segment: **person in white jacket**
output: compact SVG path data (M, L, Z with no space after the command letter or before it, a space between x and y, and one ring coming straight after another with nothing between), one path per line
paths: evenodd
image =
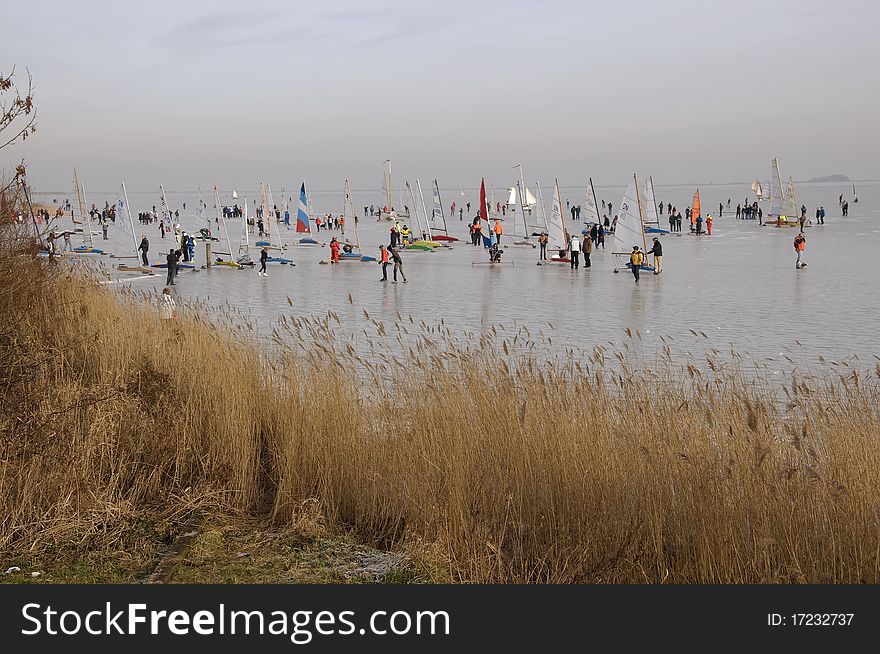
M569 244L571 268L576 270L579 266L579 258L581 247L580 241L577 235L573 235Z
M160 307L159 305L161 319L166 320L170 320L173 318L175 307L175 303L168 287L164 287L160 299Z

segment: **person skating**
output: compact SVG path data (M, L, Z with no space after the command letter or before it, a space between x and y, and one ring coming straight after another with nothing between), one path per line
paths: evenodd
M266 247L262 247L260 255L260 268L258 271L258 275L265 277L269 277L266 271L266 266L268 259L268 250Z
M166 286L175 284L176 268L177 268L178 258L174 249L171 249L166 257L167 273Z
M654 274L657 275L662 272L662 245L657 237L653 238L652 249L646 254L652 254L654 257Z
M332 237L330 244L331 256L331 264L339 264L339 253L340 245L336 237Z
M389 248L391 255L393 259L393 283L397 283L397 276L399 270L403 281L405 284L407 281L403 271L403 263L402 259L396 249L397 248Z
M593 247L593 240L590 238L585 238L582 247L583 260L585 268L591 268L591 254Z
M806 264L803 260L806 240L802 232L795 237L793 245L797 255L796 264L797 270L806 266Z
M489 250L489 259L490 263L500 263L503 251L499 248L497 243L493 243Z
M639 283L640 268L644 261L644 254L640 251L638 246L633 246L633 251L630 257L630 267L636 283Z
M149 265L148 260L149 242L146 236L142 234L142 239L138 248L141 253L143 265L147 266Z
M569 245L570 257L570 267L574 270L579 267L579 258L581 246L580 241L576 234L571 237Z
M538 240L540 248L539 253L539 260L547 260L547 245L549 240L548 236L546 232L542 232L540 235Z

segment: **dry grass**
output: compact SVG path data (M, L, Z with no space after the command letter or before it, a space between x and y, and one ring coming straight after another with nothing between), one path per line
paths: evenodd
M528 343L492 342L492 349L457 345L449 332L411 325L412 335L368 318L377 333L392 332L407 346L400 361L362 359L343 343L328 345L313 338L334 316L315 321L288 318L280 323L270 352L194 313L163 323L150 305L110 294L86 277L20 254L20 244L6 237L0 253L0 438L0 502L5 506L0 531L0 553L7 557L70 545L108 552L119 550L139 516L159 510L171 522L195 508L241 515L283 528L307 520L370 545L403 550L435 571L433 578L472 582L758 583L791 582L877 583L880 551L880 423L877 379L843 366L832 369L818 382L793 378L783 401L728 368L679 375L672 364L653 374L631 372L624 357L611 365L600 350L588 361L550 369L528 354Z

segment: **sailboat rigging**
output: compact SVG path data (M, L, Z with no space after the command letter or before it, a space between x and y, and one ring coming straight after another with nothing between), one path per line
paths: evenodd
M460 240L456 238L449 236L448 229L437 179L433 179L433 204L431 220L432 232L432 239L435 241L441 241L454 242ZM442 222L443 228L437 227L436 220L438 216ZM442 231L444 234L435 234L434 231Z
M91 223L91 217L86 210L84 184L78 178L77 170L74 167L74 179L77 201L80 211L80 215L83 226L83 231L84 241L82 245L73 249L72 252L79 254L104 254L104 251L94 247L94 242Z
M617 216L617 222L614 233L615 244L617 251L611 253L616 256L628 258L632 252L631 247L641 244L643 253L647 251L646 239L642 211L642 206L637 179L635 172L623 198ZM616 267L614 272L631 267L630 263L625 259L625 265ZM642 264L641 270L653 270L653 267Z

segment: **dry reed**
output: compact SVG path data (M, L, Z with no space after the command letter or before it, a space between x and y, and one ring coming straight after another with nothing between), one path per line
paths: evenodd
M782 400L726 365L679 374L671 362L655 372L634 371L623 357L612 366L600 347L589 360L551 368L530 355L528 335L519 342L485 335L484 347L458 344L448 330L402 321L391 327L364 315L364 324L396 347L397 358L363 356L346 344L318 339L337 319L332 313L321 319L284 318L275 330L273 348L259 348L242 332L221 328L195 311L164 322L149 304L103 290L89 277L23 254L20 243L6 235L0 254L0 382L2 389L0 480L2 554L75 544L109 548L146 511L184 512L196 506L290 525L306 511L330 529L344 530L365 542L431 557L440 578L469 582L672 583L878 582L880 427L877 378L844 366L810 382L793 376Z

